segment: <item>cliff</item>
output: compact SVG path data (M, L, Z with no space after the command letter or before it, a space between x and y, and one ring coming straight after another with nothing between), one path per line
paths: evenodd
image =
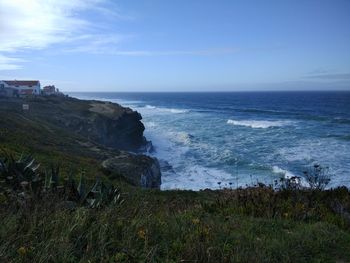
M45 121L59 127L69 130L101 145L118 149L136 151L147 142L143 136L144 126L141 121L142 117L139 113L134 111L129 108L125 108L117 104L107 102L82 100L68 97L36 97L38 98L28 99L25 101L18 99L7 100L1 107L4 110L9 109L13 112L24 113L26 117L33 118L41 121ZM29 103L29 110L25 112L22 111L22 103Z
M106 160L101 164L104 168L117 174L124 175L128 182L134 185L139 185L145 188L157 188L160 186L161 182L160 166L157 160L148 156L132 155L124 152L119 155Z
M39 97L23 99L0 99L0 128L4 131L0 135L0 144L10 144L14 142L21 145L26 151L34 152L42 152L49 157L52 153L63 154L65 159L67 155L74 159L81 158L93 159L89 163L103 163L103 169L123 177L130 183L137 186L159 188L161 177L158 161L146 155L129 153L128 151L137 152L149 144L143 135L144 127L141 121L141 115L137 112L114 103L89 100L83 100L67 97ZM22 111L22 104L29 104L29 110Z

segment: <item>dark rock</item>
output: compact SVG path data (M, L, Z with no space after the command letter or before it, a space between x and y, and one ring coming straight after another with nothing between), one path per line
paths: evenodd
M90 128L88 136L92 137L100 143L106 146L126 150L137 150L146 145L147 142L143 135L145 127L141 121L142 117L139 113L128 108L121 107L120 105L112 103L94 101L90 103L91 107L89 110L92 114L89 118L90 122L86 123ZM87 131L86 127L83 131Z
M161 184L161 176L159 164L158 160L154 158L144 155L136 155L125 152L121 152L118 156L105 160L102 164L103 168L111 172L122 176L130 183L136 186L140 186L146 188L155 188L159 189Z
M114 103L90 100L83 100L67 97L36 97L20 99L12 98L0 99L0 118L6 117L6 119L15 118L22 123L35 128L39 127L43 138L38 139L33 151L48 145L59 151L63 151L67 154L77 155L95 159L99 161L106 160L103 164L109 170L127 179L131 184L144 187L159 188L161 181L161 175L158 160L144 155L138 155L126 152L152 151L152 144L146 140L143 134L145 128L141 121L141 115L137 112ZM29 105L29 111L23 112L22 107L23 102ZM5 123L9 129L13 129L10 123Z
M82 136L89 140L107 147L111 147L116 149L132 151L137 151L148 143L143 135L145 127L141 121L142 118L140 114L132 109L123 107L118 104L108 102L89 100L83 100L67 97L35 97L37 98L19 99L7 99L4 110L16 110L22 113L22 103L29 103L29 109L26 113L26 117L31 119L35 118L65 129Z

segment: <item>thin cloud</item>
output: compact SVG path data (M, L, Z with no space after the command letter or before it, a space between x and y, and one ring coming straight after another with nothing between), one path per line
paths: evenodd
M137 56L141 57L154 56L206 56L225 55L237 53L241 50L237 48L216 48L210 49L188 50L153 51L145 50L120 50L102 45L89 45L76 48L68 51L71 52L88 52L98 54L105 54L119 56Z
M6 51L11 52L19 50L32 49L42 49L52 44L62 42L66 40L76 32L88 26L89 22L76 17L73 13L89 8L93 1L71 1L63 0L55 1L33 0L1 0L0 4L1 30L1 34L0 51Z
M309 75L315 75L326 74L330 72L330 71L323 68L317 68L307 73Z
M76 52L94 54L110 54L113 49L121 42L130 37L126 35L110 34L95 34L93 35L89 34L86 35L82 35L71 39L71 43L73 43L72 47L65 49L64 52L72 53Z
M124 56L208 56L229 55L239 53L264 52L268 52L282 49L282 46L271 46L273 47L261 48L245 48L245 49L234 47L226 47L212 48L192 50L170 50L166 51L148 50L121 50L113 48L105 49L100 49L98 53L103 53L111 55Z
M17 70L22 68L22 65L19 64L24 62L26 61L18 58L12 58L4 56L0 54L0 70Z
M328 80L350 80L350 73L344 73L342 74L325 74L311 75L306 77L306 78L311 79Z
M105 34L101 41L100 31L103 26L103 19L131 19L130 17L122 16L115 6L112 1L104 0L53 0L49 1L45 0L0 0L0 54L2 54L2 65L0 69L17 69L21 67L15 63L5 62L5 54L12 54L20 51L45 49L54 44L62 44L77 46L85 46L79 41L80 37L89 36L85 40L84 44L93 47L105 45L114 45L119 41L120 37L112 32L107 37ZM88 19L84 19L79 13L89 11L101 16L101 24L91 23ZM6 61L10 61L8 57Z

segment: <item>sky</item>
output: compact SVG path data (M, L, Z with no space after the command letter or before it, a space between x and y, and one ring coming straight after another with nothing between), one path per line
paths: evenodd
M274 90L350 90L350 0L255 0L178 0L174 1L150 0L0 0L0 79L31 79L40 80L42 85L53 84L62 91L226 91Z

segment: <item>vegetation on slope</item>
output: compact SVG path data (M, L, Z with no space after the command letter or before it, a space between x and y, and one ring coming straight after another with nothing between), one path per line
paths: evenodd
M121 181L116 183L117 187L108 187L99 180L88 189L81 178L78 185L71 176L65 180L59 180L59 168L45 169L49 173L40 174L39 166L32 157L22 157L18 160L10 156L0 159L0 255L2 262L149 262L295 262L350 261L350 213L350 193L346 187L331 190L305 189L286 187L278 191L269 186L262 185L236 190L226 189L215 191L207 190L198 192L186 191L173 191L143 190L126 184Z
M206 190L197 192L187 191L170 191L148 190L131 186L114 174L105 173L99 164L104 154L108 154L108 150L78 135L65 131L40 120L27 120L22 114L16 113L9 114L0 111L0 147L17 162L22 154L32 153L37 161L25 158L21 161L28 164L16 168L18 172L1 172L0 207L0 262L268 262L350 262L350 191L344 187L331 190L303 189L289 183L276 192L272 187L261 185L236 190L224 189L216 191ZM75 179L74 193L79 187L79 179L84 169L87 179L86 189L94 189L95 178L100 177L107 186L110 181L118 191L118 202L104 202L97 206L91 206L87 199L73 198L65 190L71 177ZM29 183L28 175L43 185L37 193L23 181ZM21 178L14 183L9 177L15 174ZM23 171L26 166L35 171L33 175ZM5 163L5 155L1 154L0 159ZM60 171L52 168L60 165ZM55 184L46 184L49 180ZM59 176L61 180L53 179Z
M50 198L23 203L9 202L3 195L0 210L0 257L2 261L29 262L103 262L278 262L333 262L350 260L350 227L348 219L333 207L334 199L348 208L350 203L348 190L343 188L326 191L309 191L294 193L286 191L276 192L266 187L231 190L193 192L187 191L171 191L143 190L125 186L121 191L122 202L93 209L86 206L63 206L60 198L54 195Z

